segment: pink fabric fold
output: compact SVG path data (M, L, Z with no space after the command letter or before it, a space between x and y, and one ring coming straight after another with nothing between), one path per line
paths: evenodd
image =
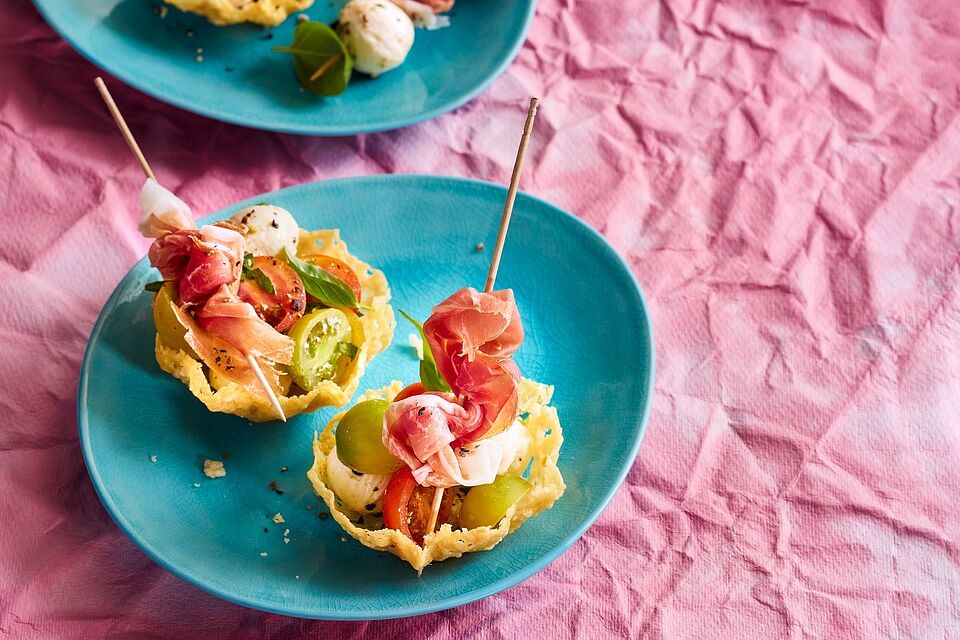
M448 612L370 623L295 620L234 606L188 585L145 557L107 516L87 476L77 441L76 388L82 355L94 320L116 284L150 245L139 233L136 200L144 179L91 84L96 70L45 25L30 0L8 0L0 13L0 489L0 637L20 640L130 638L344 639L501 637L784 640L960 638L960 195L960 8L955 0L662 1L538 0L529 38L510 67L474 100L450 114L401 130L355 137L319 139L267 133L218 123L159 102L106 78L157 175L200 215L256 194L313 180L378 173L437 173L509 182L526 101L534 94L543 101L526 159L521 188L567 209L604 234L629 264L648 296L657 341L656 386L651 418L636 462L596 524L552 564L513 589ZM174 9L158 24L189 65L211 65L216 51L199 63ZM565 469L590 464L589 451L564 450ZM279 498L304 511L305 484ZM482 263L490 254L468 255L476 238L452 259ZM497 211L450 211L468 222ZM290 554L311 531L291 531ZM578 509L578 486L570 484L566 504ZM543 260L575 260L578 256L544 255Z

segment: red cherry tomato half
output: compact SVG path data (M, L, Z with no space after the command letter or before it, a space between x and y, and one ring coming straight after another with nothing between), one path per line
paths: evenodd
M432 509L433 496L436 489L429 487L422 487L417 483L408 467L403 467L391 477L384 494L383 513L384 523L387 528L397 529L422 547ZM442 499L435 530L449 519L452 510L454 491L446 490Z
M409 385L399 392L393 401L395 402L403 400L407 398L423 394L426 392L424 385L420 382L416 382Z
M306 306L306 296L302 281L298 275L287 263L272 257L258 256L253 259L253 268L261 270L273 284L274 293L267 292L254 279L245 279L241 281L237 297L253 306L259 316L281 333L286 332L304 313Z
M302 259L319 267L328 273L342 280L352 290L357 301L361 302L362 291L360 283L358 278L354 271L344 262L330 256L317 254L313 255L301 256Z

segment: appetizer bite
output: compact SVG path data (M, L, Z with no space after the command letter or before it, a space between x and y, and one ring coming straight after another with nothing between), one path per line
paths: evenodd
M313 445L314 464L306 474L336 520L353 537L369 548L394 553L420 572L432 562L492 548L527 519L551 507L566 489L557 462L563 439L557 411L549 405L554 388L522 378L512 358L525 336L512 290L493 291L539 100L531 99L483 292L464 287L435 307L424 325L404 314L419 330L422 343L420 381L403 388L396 380L386 389L367 393L363 402L334 417Z
M322 406L344 406L352 395L368 361L390 343L395 324L385 275L349 253L337 230L302 231L288 210L264 203L238 210L230 220L197 227L186 204L149 177L141 193L141 232L154 240L148 254L151 265L158 269L163 280L146 286L157 293L152 306L156 328L155 353L159 367L182 381L209 410L234 414L255 421L265 421L313 411Z
M549 403L554 388L522 378L512 356L525 337L512 290L481 292L465 287L440 303L420 329L424 341L420 381L401 389L401 383L367 394L362 402L335 417L313 443L315 462L308 474L317 494L325 501L336 521L353 537L369 548L393 553L420 571L431 562L491 548L527 519L552 506L566 488L556 463L563 439L557 412Z
M341 8L338 21L330 26L320 22L305 21L298 24L290 46L275 47L274 51L293 55L296 77L306 89L318 95L330 96L342 93L350 82L353 69L374 78L403 64L413 46L415 38L415 26L432 30L450 25L449 19L439 14L451 10L454 0L431 0L425 3L414 0L350 0Z

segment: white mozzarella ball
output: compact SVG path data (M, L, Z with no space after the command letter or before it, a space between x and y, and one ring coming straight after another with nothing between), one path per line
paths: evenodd
M528 431L519 421L515 421L509 428L493 436L470 443L459 448L457 458L466 487L489 484L495 480L496 476L507 472L520 473L525 469L530 458L531 439Z
M414 25L408 14L391 2L380 0L351 0L341 9L338 32L354 61L354 69L374 76L395 68L403 63L414 42Z
M390 478L390 474L358 474L343 464L338 458L335 446L327 457L326 470L326 483L346 508L360 514L370 514L382 512L383 495Z
M157 238L181 229L196 229L190 208L181 199L149 177L145 182L141 191L140 199L141 211L141 220L138 227L142 234L148 237Z
M261 204L240 210L232 216L231 221L237 224L243 225L248 229L245 235L246 245L246 252L258 255L275 257L279 255L282 249L286 249L288 253L295 255L300 231L298 224L290 212L274 205Z

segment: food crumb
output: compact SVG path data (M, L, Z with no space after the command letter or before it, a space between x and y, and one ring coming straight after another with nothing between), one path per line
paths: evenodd
M199 483L193 483L192 487L193 486L194 488L198 488L202 485Z
M168 13L168 7L164 5L159 5L155 7L156 14L162 19L166 17Z
M290 530L291 529L286 529L283 534L283 541L285 544L289 544L290 540L289 536Z
M276 524L280 524L285 522L285 521L282 515L278 512L272 517L272 521Z
M485 246L483 242L480 242L476 244L475 248L475 252L479 253L483 251Z
M415 333L408 333L408 343L416 352L418 359L422 360L424 356L423 347L423 342L419 335Z
M305 22L309 21L309 16L306 14L299 14L297 17L297 21L300 22Z
M340 537L341 542L347 542L347 538L343 536Z
M301 576L297 575L296 574L295 579L299 580L301 578L299 577Z
M283 473L288 472L288 470L289 470L287 466L283 466L280 468L280 472Z
M320 512L318 515L319 519L324 520L328 519L328 517L329 517L327 512Z
M200 63L203 62L204 59L202 55L197 55L195 59L196 61L196 62Z
M209 459L205 459L203 463L203 474L209 478L220 478L226 476L226 471L222 461Z
M265 552L261 552L260 555L262 557L267 557L268 555L268 553L264 551Z
M194 35L194 31L191 29L186 29L185 32L186 36L189 37L193 37Z
M275 481L271 481L268 486L269 489L273 491L278 495L283 495L283 490L280 489Z
M153 454L149 456L150 462L155 463L158 461L158 458L156 454Z
M202 54L203 52L203 48L201 47L197 47L195 51L196 54Z
M313 509L313 505L311 504L307 504L306 507L307 510L310 511Z

